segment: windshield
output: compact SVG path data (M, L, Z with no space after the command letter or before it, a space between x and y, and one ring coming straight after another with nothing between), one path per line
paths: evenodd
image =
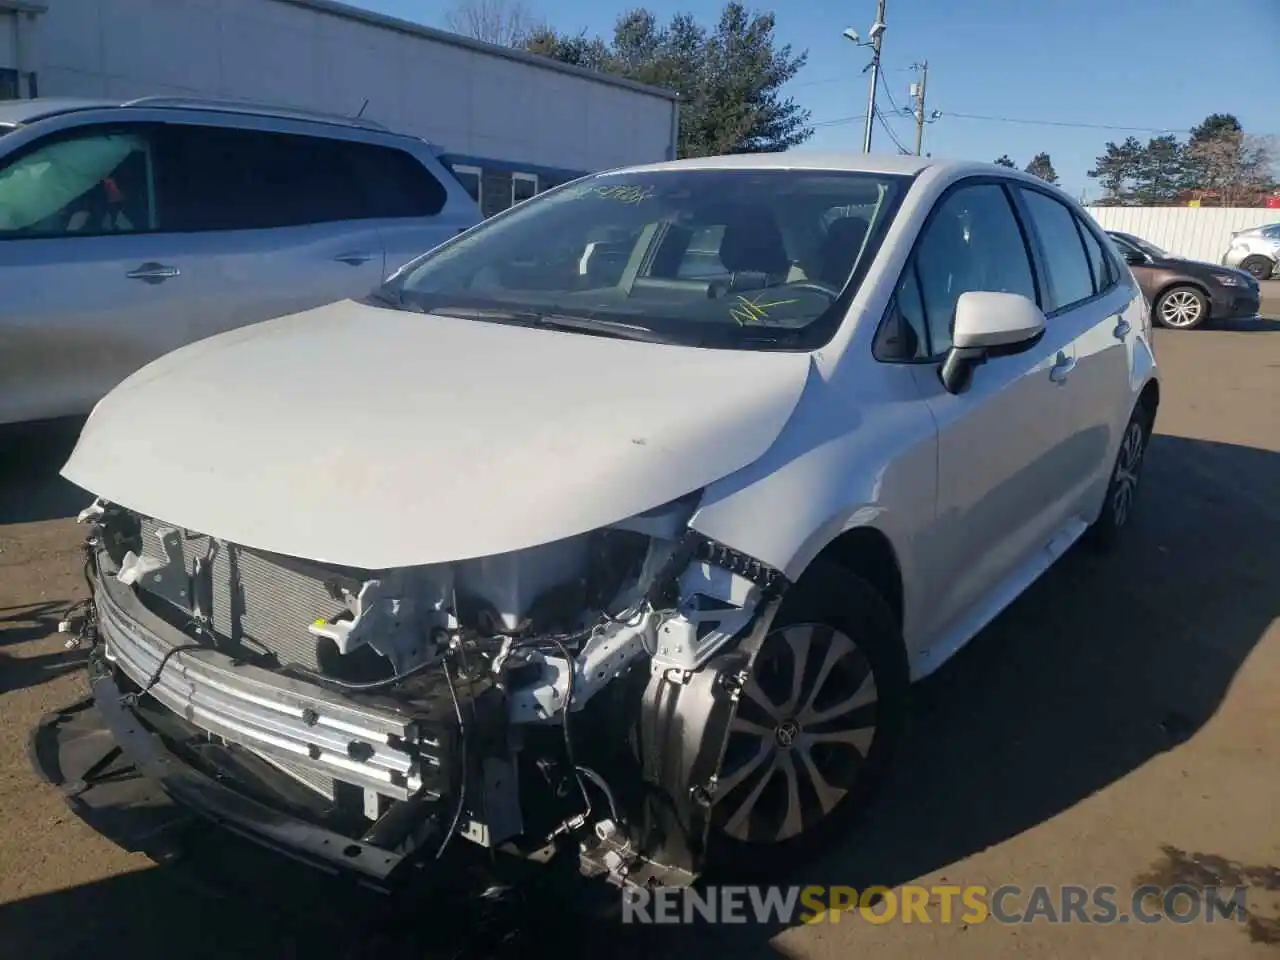
M618 336L646 333L644 338L697 345L760 348L822 345L838 327L847 297L865 272L910 180L896 175L823 171L687 169L595 175L547 192L496 217L402 269L390 282L385 296L411 308L499 322L541 322L582 332Z
M1127 235L1123 238L1149 256L1155 259L1163 259L1168 257L1167 252L1154 244L1134 236Z

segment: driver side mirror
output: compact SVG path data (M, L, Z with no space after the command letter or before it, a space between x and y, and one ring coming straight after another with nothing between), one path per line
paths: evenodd
M944 388L951 394L963 393L971 382L974 369L993 356L1008 356L1026 351L1040 341L1045 331L1045 317L1039 307L1028 298L1019 294L981 291L971 291L962 294L957 301L952 346L944 358L939 372Z
M1123 257L1126 263L1130 265L1139 265L1147 262L1146 256L1137 250L1129 249L1123 250Z

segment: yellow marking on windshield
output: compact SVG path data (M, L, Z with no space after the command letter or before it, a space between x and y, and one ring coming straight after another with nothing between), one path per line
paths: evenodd
M777 307L798 303L797 299L769 301L763 301L757 298L752 298L739 294L737 297L738 303L730 307L729 316L741 325L759 324L768 319L769 311Z
M619 184L587 187L577 194L576 198L592 196L631 205L637 205L655 195L655 188L651 185Z

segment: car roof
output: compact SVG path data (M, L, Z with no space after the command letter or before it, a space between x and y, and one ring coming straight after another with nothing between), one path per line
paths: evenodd
M0 125L20 125L67 113L98 109L168 109L211 112L316 122L356 129L374 130L384 133L390 132L379 123L367 119L239 100L191 97L150 96L139 98L120 99L98 98L41 98L0 102Z
M914 175L929 167L946 165L951 162L913 156L795 150L783 152L742 154L689 158L622 168L621 172L711 169L729 170L742 169L783 169L822 170L910 175Z

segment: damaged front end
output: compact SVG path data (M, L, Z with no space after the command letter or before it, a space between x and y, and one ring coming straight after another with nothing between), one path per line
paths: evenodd
M382 886L391 886L404 864L432 862L461 845L534 861L572 862L581 873L620 884L683 885L704 868L716 779L744 678L787 584L779 572L697 534L688 526L699 499L692 495L590 533L504 555L392 570L361 570L279 556L188 531L99 500L85 512L93 601L81 634L90 642L93 691L103 719L129 758L179 803L296 858Z

